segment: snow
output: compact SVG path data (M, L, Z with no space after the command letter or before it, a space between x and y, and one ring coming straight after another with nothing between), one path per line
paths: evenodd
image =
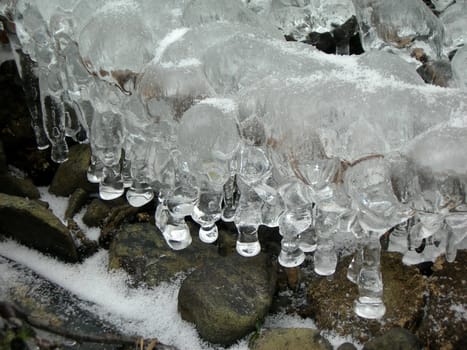
M89 302L93 304L90 310L102 319L116 326L119 330L128 334L136 334L147 338L156 337L162 342L176 346L181 349L200 350L213 350L219 348L200 339L193 325L183 321L177 311L177 298L183 275L171 283L164 283L152 289L144 288L129 288L127 282L129 277L121 271L107 271L108 256L106 251L101 250L81 264L65 264L9 240L0 243L0 255L28 267L37 274L69 291L88 304L83 302L83 307L90 308ZM263 328L283 327L316 328L311 319L303 319L298 316L280 314L267 316ZM0 262L0 296L4 295L7 286L14 284L22 276L14 270L13 266L1 260ZM335 347L346 341L356 342L350 339L332 334L325 335ZM248 350L248 336L227 349L233 350Z

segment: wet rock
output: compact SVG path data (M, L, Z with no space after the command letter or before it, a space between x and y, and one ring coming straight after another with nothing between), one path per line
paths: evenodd
M78 262L78 257L77 248L68 230L53 213L39 204L35 201L4 194L0 194L0 232L5 235L13 238L21 243L47 254L68 262Z
M466 311L467 299L467 283L466 279L467 251L463 250L458 252L456 260L451 263L446 262L443 257L438 258L433 267L434 273L429 279L429 293L425 316L417 333L420 339L424 342L426 347L430 349L467 349L467 315Z
M334 54L336 51L336 43L334 38L330 32L318 33L320 32L311 32L307 37L306 41L304 42L314 46L319 50L329 54Z
M70 197L69 199L67 208L65 212L65 218L67 219L71 218L77 213L78 213L85 204L88 198L88 193L84 190L80 188L77 188Z
M41 196L38 190L34 185L30 179L26 178L19 178L9 174L0 175L0 192L3 193L15 196L24 197L31 199L37 199Z
M357 348L351 343L346 342L346 343L341 344L337 349L338 350L357 350Z
M425 63L417 69L417 73L421 76L423 80L427 83L443 87L448 87L449 83L452 78L452 71L451 66L449 61L433 61Z
M68 160L60 165L56 172L49 189L49 192L59 196L70 196L76 189L81 188L89 192L97 192L98 190L97 184L88 183L86 172L90 162L90 157L91 155L89 145L81 144L70 147Z
M98 227L106 217L109 213L110 207L102 200L98 199L94 199L88 206L85 213L83 217L83 221L87 226L92 227Z
M23 92L20 81L14 61L8 61L0 65L0 108L0 136L2 140L5 155L8 163L25 171L35 184L39 186L49 185L57 167L50 159L49 154L50 150L44 151L37 150L37 146L31 124L31 117L25 101Z
M341 259L333 276L326 278L314 275L308 280L308 304L309 316L314 318L320 329L332 330L342 335L350 335L363 342L372 337L378 336L395 327L402 327L414 331L420 322L425 304L425 296L427 285L427 281L419 272L417 268L403 265L399 254L393 253L382 253L382 271L384 287L384 294L383 298L387 311L381 320L369 320L358 317L353 310L353 304L358 295L358 287L346 278L347 268L352 257Z
M109 251L109 269L123 269L132 276L134 284L144 283L149 286L155 286L165 281L169 281L175 277L179 272L186 272L194 268L202 266L211 259L218 256L217 247L200 242L197 236L197 232L194 227L192 228L193 241L191 245L185 249L180 251L175 251L169 248L166 243L159 230L153 225L146 223L139 223L125 225L120 228L110 246Z
M180 289L178 299L178 309L183 319L194 324L202 338L213 343L224 345L229 345L256 329L257 322L263 319L270 307L275 289L275 272L266 254L261 254L255 257L247 259L238 255L231 255L210 260L210 261L194 271L184 280Z
M264 331L254 342L250 350L274 350L278 349L283 350L332 350L332 347L328 340L321 336L317 330L302 328L290 328L284 329L278 328Z
M418 338L413 334L405 329L401 328L393 328L384 334L369 341L364 345L363 350L421 350L422 346Z

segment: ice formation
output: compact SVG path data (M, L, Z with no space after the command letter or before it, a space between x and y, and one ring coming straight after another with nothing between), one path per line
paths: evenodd
M378 236L393 229L393 249L402 252L407 263L431 260L444 253L450 261L467 232L465 148L467 113L464 2L449 6L440 1L434 4L443 14L437 18L421 0L302 0L176 0L164 1L140 0L11 0L2 2L0 12L23 83L39 148L51 147L53 161L62 162L67 160L66 136L91 145L92 157L87 179L98 183L102 199L113 199L125 194L130 204L140 207L157 197L156 223L171 248L180 250L191 244L191 236L184 218L189 215L200 224L200 239L208 243L217 240L216 220L233 221L238 229L237 252L248 257L260 252L257 230L260 224L278 227L283 237L279 262L286 267L298 266L304 259L304 252L314 251L315 271L323 276L333 274L337 260L332 238L341 232L353 233L362 244L349 270L349 278L359 285L360 293L354 309L362 317L379 318L383 313ZM301 43L286 42L282 35L294 32L298 37L340 25L355 13L366 53L360 57L327 55ZM433 59L444 58L452 48L457 50L452 62L454 80L452 89L424 85L414 70L417 63L410 58L411 50L421 48ZM340 46L339 53L349 52Z

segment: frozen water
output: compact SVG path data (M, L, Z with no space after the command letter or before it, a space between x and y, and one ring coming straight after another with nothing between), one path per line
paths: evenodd
M136 1L128 0L116 0L107 2L96 11L80 33L78 42L83 60L89 70L96 73L101 78L112 82L117 81L115 74L119 72L126 73L130 72L139 73L147 62L151 60L153 56L151 46L152 40L151 33L142 20L142 10Z
M366 67L379 73L383 79L389 80L393 79L398 80L404 83L418 85L423 85L425 84L420 76L416 71L417 65L416 61L409 62L394 53L385 51L369 51L358 57L358 61L361 65Z
M371 153L379 153L383 154L400 149L411 139L432 127L449 119L451 115L465 113L466 103L466 96L461 92L403 83L394 78L384 79L376 71L361 69L357 72L344 66L340 69L319 70L305 78L268 77L239 94L240 113L256 114L264 121L267 137L273 139L276 150L285 154L292 154L300 158L301 145L313 135L312 131L318 134L328 156L334 156L349 160L354 160Z
M281 29L284 34L289 35L300 41L306 39L307 34L313 31L322 32L332 30L333 26L341 25L355 13L351 0L271 0L267 1L261 0L248 1L248 7Z
M453 79L457 87L467 92L467 44L462 47L458 49L456 53L451 62Z
M421 0L394 0L390 1L378 0L352 0L355 8L361 32L362 44L365 50L377 50L387 46L399 49L420 47L430 52L426 53L436 58L442 56L442 46L444 43L444 28L442 23Z
M446 29L446 33L452 41L451 46L455 48L463 45L467 44L467 1L461 0L455 3L444 11L439 18L443 23Z

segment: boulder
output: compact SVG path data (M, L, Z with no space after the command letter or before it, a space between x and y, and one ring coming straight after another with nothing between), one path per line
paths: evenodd
M0 232L5 235L14 239L30 247L67 262L78 262L78 257L77 248L69 231L53 213L35 201L4 194L0 194Z
M67 219L71 219L77 213L78 213L85 204L88 198L88 193L84 190L80 188L77 188L70 197L69 199L67 208L65 212L65 218Z
M91 154L89 145L85 144L78 144L70 147L69 151L68 160L59 166L55 174L49 189L50 193L60 196L70 196L76 189L81 188L89 192L98 192L98 185L90 183L87 179L87 171L90 161Z
M132 277L135 284L143 283L149 286L156 286L162 282L166 282L176 277L180 272L186 272L194 268L202 266L212 259L218 256L216 245L210 245L200 242L196 233L195 227L191 230L193 237L193 241L191 245L183 250L175 251L168 247L161 233L155 226L148 223L125 224L119 229L110 245L109 252L109 269L123 269Z
M353 306L358 294L358 287L346 278L347 270L351 257L341 259L333 276L326 278L314 275L308 281L308 301L309 315L315 319L317 326L321 329L332 330L344 336L350 335L362 342L366 341L370 338L381 335L394 327L401 327L415 331L423 315L423 309L425 305L427 284L426 278L420 274L417 268L403 265L399 254L383 252L381 258L384 289L383 298L387 311L381 320L371 320L360 318L354 313Z
M424 342L426 347L432 349L467 349L467 314L466 310L467 300L467 284L466 280L467 250L458 251L457 259L451 263L445 261L444 257L440 257L433 266L434 273L429 278L428 298L425 316L422 321L417 333L420 339Z
M229 345L256 329L258 323L264 318L270 307L275 290L276 279L275 270L266 254L261 254L252 258L246 258L235 254L213 259L190 274L183 282L179 292L178 301L178 310L184 320L194 323L201 337L212 343L224 345Z
M416 336L405 329L401 328L393 328L384 334L369 341L364 345L363 350L421 350L422 346L419 340Z
M26 197L30 199L37 199L41 196L37 188L30 179L26 178L19 178L8 174L4 174L0 176L0 192L10 195L22 197Z
M320 335L319 331L305 328L278 328L276 329L270 329L263 332L255 339L251 347L251 350L298 350L296 349L305 350L331 350L333 349L329 341Z
M94 199L88 206L85 213L83 217L83 221L87 226L92 227L98 227L101 223L108 215L110 209L106 202L102 200L98 199Z

